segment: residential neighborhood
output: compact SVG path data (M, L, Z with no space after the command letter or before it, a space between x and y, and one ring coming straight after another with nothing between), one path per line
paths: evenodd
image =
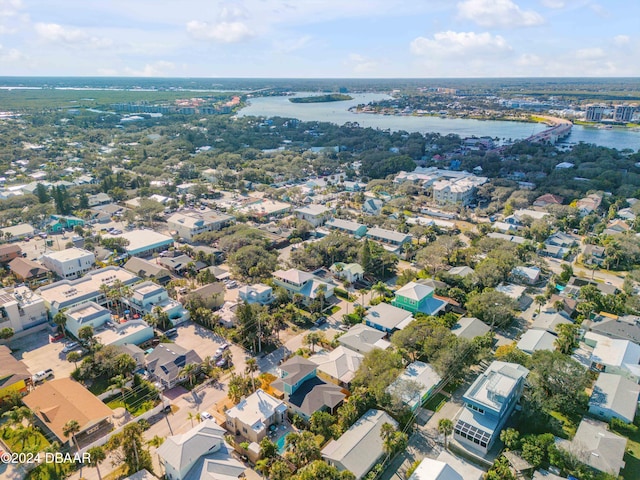
M361 156L340 127L307 124L291 120L238 118L225 126L252 132L256 147L223 148L240 134L228 135L212 123L123 126L91 139L91 150L59 146L58 164L13 161L1 183L0 422L1 478L227 480L238 479L309 480L556 479L604 480L640 478L640 439L637 409L640 396L640 233L638 192L622 185L575 179L567 185L493 168L491 161L511 167L535 154L547 162L548 177L564 174L590 153L580 144L568 153L548 144L525 142L499 147L489 140L420 136L419 153L407 153L414 136L373 130L365 134L380 145L393 139L380 157ZM91 456L91 462L3 462L47 452ZM173 141L183 134L200 145L189 154ZM162 159L168 152L181 152L173 167ZM610 153L622 165L632 154Z

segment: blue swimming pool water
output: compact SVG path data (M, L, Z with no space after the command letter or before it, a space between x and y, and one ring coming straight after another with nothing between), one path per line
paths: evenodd
M286 435L284 435L280 437L276 442L278 452L281 456L284 453L285 449L285 439Z

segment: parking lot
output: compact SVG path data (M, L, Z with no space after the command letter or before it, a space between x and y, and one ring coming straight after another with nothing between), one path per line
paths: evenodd
M66 361L66 355L62 351L65 344L63 339L49 344L49 335L46 330L44 331L36 332L26 337L15 340L9 344L12 349L16 358L23 361L32 374L47 369L53 369L55 378L62 378L69 377L75 367L73 363Z
M213 357L219 346L224 343L230 343L213 332L193 322L189 322L176 328L178 334L172 340L178 345L186 349L193 349L203 360L208 356ZM236 372L244 372L246 364L246 352L241 348L231 343L231 350L233 357L233 363Z

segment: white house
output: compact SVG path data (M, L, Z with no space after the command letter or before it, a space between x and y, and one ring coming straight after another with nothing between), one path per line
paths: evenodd
M351 283L362 280L364 274L364 270L360 264L356 263L348 263L337 262L330 267L330 271L337 277L343 279L348 282Z
M225 443L224 436L227 432L216 424L214 420L210 419L202 422L184 434L169 436L157 450L157 454L166 476L170 480L230 480L243 476L246 467L232 456L232 448Z
M632 423L635 417L638 405L638 399L640 395L640 385L619 375L601 372L594 386L592 394L589 401L589 412L594 415L609 421L613 418L617 418L628 423Z
M252 285L246 285L239 288L238 293L240 300L250 303L257 303L264 305L271 303L273 300L273 292L271 287L263 284L254 284Z
M295 213L297 218L304 220L310 223L315 227L322 225L330 218L332 213L330 208L326 207L322 205L315 204L311 204L306 206L295 209Z

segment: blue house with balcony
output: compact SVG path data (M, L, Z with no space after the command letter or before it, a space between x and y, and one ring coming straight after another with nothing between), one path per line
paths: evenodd
M272 388L282 393L285 401L292 412L298 414L308 421L315 411L327 411L333 414L342 403L346 396L346 392L335 384L326 382L317 376L317 364L301 356L295 356L282 364L280 368L280 377L271 384Z
M463 397L465 405L454 427L454 438L461 444L482 454L486 454L493 445L514 409L521 396L529 370L519 364L495 361L474 381Z

